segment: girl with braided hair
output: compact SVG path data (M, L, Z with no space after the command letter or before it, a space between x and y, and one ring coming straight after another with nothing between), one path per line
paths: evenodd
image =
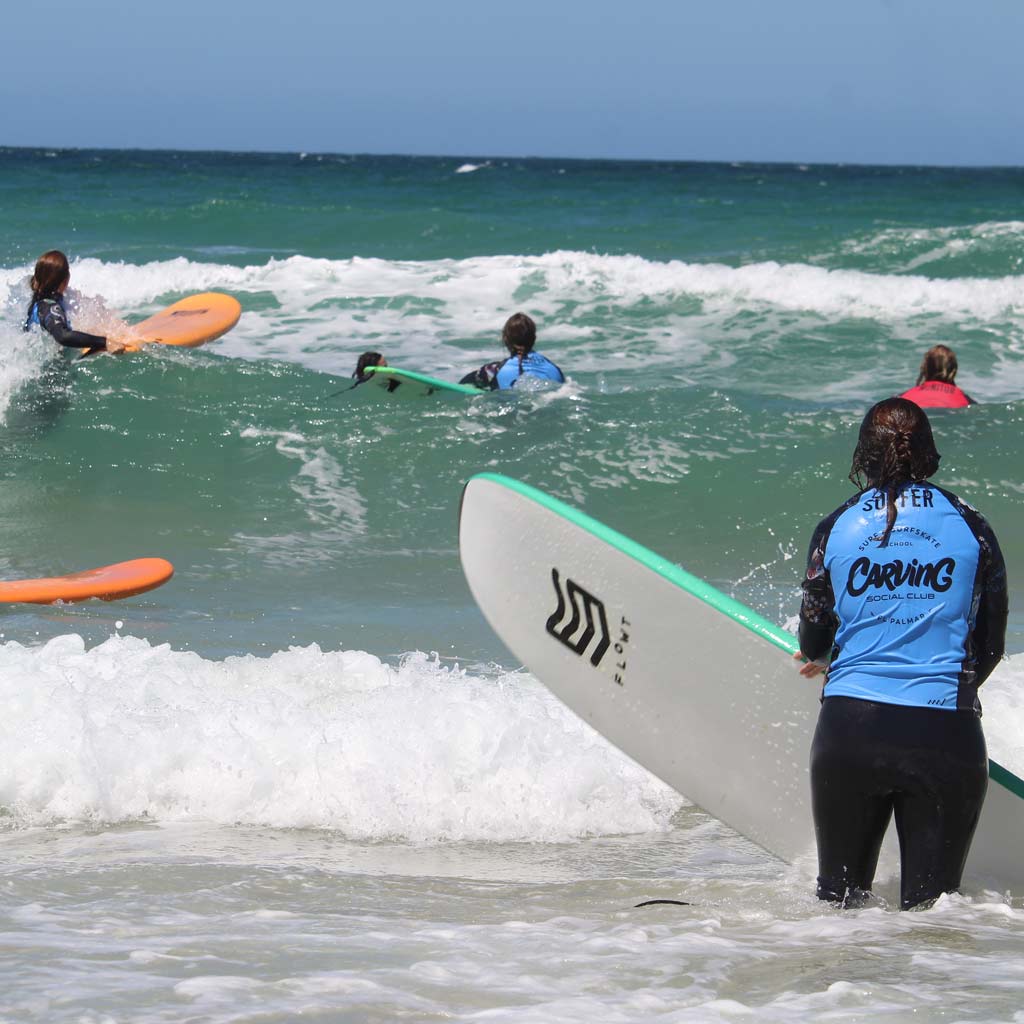
M509 354L506 359L486 364L461 379L460 383L487 389L497 389L506 390L514 387L520 378L528 377L562 383L565 379L561 369L549 359L534 350L536 339L536 325L532 318L521 312L510 316L503 327L502 341Z
M902 908L910 909L958 888L986 791L988 765L977 690L1003 656L1007 611L1007 586L1004 562L994 533L981 515L956 495L928 482L940 464L927 415L915 402L893 397L873 406L862 423L849 477L859 491L818 525L811 540L800 615L801 674L809 678L827 671L818 722L811 749L811 784L819 867L817 897L853 906L869 896L883 836L893 815L900 843Z

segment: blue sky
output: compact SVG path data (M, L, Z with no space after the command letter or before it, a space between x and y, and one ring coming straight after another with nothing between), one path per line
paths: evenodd
M1024 31L1023 0L869 0L840 4L824 0L637 0L615 4L597 0L430 0L307 0L303 3L228 0L52 1L42 6L22 3L4 5L4 57L0 65L0 145L175 148L481 155L1024 166L1024 91L1018 70Z

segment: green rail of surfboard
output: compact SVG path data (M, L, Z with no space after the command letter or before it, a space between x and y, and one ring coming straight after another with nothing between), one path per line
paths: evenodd
M366 373L382 377L388 377L399 383L404 379L418 383L432 390L443 391L470 396L479 395L485 392L475 387L446 381L413 371L395 367L377 367L367 367Z
M745 605L637 542L575 508L527 484L499 474L482 473L473 478L488 479L519 493L597 536L602 540L693 595L785 652L794 655L800 650L796 638ZM1024 781L990 758L990 777L1019 797L1024 798Z

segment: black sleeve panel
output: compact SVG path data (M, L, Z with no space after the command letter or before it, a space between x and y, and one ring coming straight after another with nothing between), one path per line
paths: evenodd
M478 369L467 374L459 380L459 384L474 386L483 390L497 390L497 372L505 361L497 361L485 364Z
M984 567L980 582L977 611L973 633L973 644L977 660L976 675L978 685L984 682L999 663L1005 652L1005 637L1008 614L1008 583L1004 559L997 540L989 524L980 514L970 510L971 514L965 517L977 536L981 547ZM971 519L977 519L977 526Z
M48 302L44 300L39 303L40 322L42 327L60 344L66 347L81 348L106 348L106 341L105 337L73 330L68 325L65 313L61 306L56 302Z
M1004 558L992 528L980 513L957 496L947 491L937 488L947 497L963 517L979 544L979 559L972 610L973 627L968 637L968 659L974 661L975 685L979 687L997 666L1005 651L1005 636L1008 613L1008 584Z
M834 522L848 506L844 505L818 524L811 539L808 552L806 573L801 585L803 593L799 617L799 628L798 635L801 652L811 660L821 660L832 651L836 631L839 623L835 610L835 600L830 576L824 565L826 547Z

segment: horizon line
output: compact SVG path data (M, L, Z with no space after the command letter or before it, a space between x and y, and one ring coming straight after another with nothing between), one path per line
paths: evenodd
M951 164L806 160L796 159L723 159L699 158L556 156L532 155L414 153L359 151L318 151L295 149L222 149L201 147L87 146L55 146L0 143L0 153L14 151L66 154L95 152L168 154L185 153L200 155L245 156L294 156L302 160L312 157L368 158L467 161L488 163L496 161L521 161L563 163L568 162L577 163L698 165L722 165L736 167L755 166L810 168L814 167L845 168L871 168L925 170L1024 170L1024 164Z

